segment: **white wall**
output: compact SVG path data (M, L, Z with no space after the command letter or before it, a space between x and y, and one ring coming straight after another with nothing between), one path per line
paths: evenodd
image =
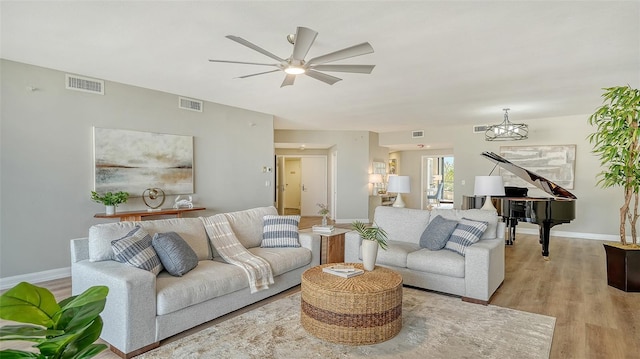
M455 159L455 206L459 208L463 195L472 195L475 175L488 175L495 164L479 155L484 151L500 152L500 146L535 145L553 145L576 144L575 187L569 191L577 196L576 209L576 220L553 228L557 232L583 233L585 237L600 239L606 238L616 240L618 229L618 211L622 203L623 196L620 188L602 189L596 186L596 174L601 171L598 160L591 152L592 147L586 138L594 130L587 123L588 114L562 117L539 119L529 121L529 139L521 141L491 142L484 141L484 134L474 134L469 126L438 127L437 131L426 131L425 138L420 139L421 143L441 142L445 139L451 142ZM420 155L406 152L391 154L400 156L400 173L412 175L412 194L403 197L409 206L419 208L419 191L413 192L413 181L419 181L419 177L413 177L419 175ZM401 134L397 133L380 134L381 145L394 143ZM529 191L529 196L547 196L533 189ZM519 228L536 228L538 227L520 223Z
M178 96L107 81L104 96L66 90L64 86L64 72L3 60L0 64L1 77L0 218L0 278L70 267L69 239L86 236L91 225L110 221L92 218L95 213L104 212L103 206L90 200L90 192L93 188L93 161L92 126L194 136L195 204L209 208L207 212L193 212L195 216L273 204L274 173L262 173L262 166L274 167L273 116L232 107L206 102L202 113L177 109ZM147 209L139 198L131 198L127 204L119 206L119 210ZM167 207L172 204L174 198L167 198ZM36 87L37 91L27 91L28 86ZM265 186L267 179L273 184L269 187Z

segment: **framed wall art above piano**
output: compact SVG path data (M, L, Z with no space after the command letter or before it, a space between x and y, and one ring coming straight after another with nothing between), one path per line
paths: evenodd
M562 187L569 189L574 189L574 185L576 154L576 144L572 145L550 145L528 146L500 146L500 155L514 164L527 169L540 175ZM500 173L506 186L524 187L533 188L535 187L514 174L501 168Z

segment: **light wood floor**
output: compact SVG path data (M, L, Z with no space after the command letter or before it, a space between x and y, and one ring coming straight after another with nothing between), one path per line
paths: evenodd
M536 236L519 234L514 246L506 246L506 266L505 281L491 299L491 304L556 317L556 325L550 357L554 359L577 358L581 359L602 358L610 359L627 358L640 358L640 293L626 293L606 285L606 276L604 251L601 241L568 238L552 237L550 242L550 261L544 261L540 254L540 247ZM161 345L171 342L300 290L298 286L264 301L252 305L167 339ZM68 297L72 291L70 277L39 284L48 288L60 299ZM319 222L319 218L303 218L300 228L307 228ZM117 359L116 354L106 351L95 358L102 359ZM7 343L0 343L1 348L7 348Z

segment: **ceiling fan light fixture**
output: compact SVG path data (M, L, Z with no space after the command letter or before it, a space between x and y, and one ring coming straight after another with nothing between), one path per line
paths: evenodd
M283 70L288 74L295 75L304 74L306 71L303 67L291 65L289 65Z
M495 125L488 126L485 132L485 141L498 141L519 140L523 140L528 138L528 125L524 124L519 124L513 123L509 121L508 114L509 108L503 109L505 113L503 122L499 124Z

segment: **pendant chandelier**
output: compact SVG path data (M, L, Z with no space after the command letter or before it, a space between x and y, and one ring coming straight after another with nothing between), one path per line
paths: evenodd
M510 122L508 118L508 114L509 108L503 109L505 113L503 122L497 125L492 125L487 128L485 132L485 141L496 141L519 140L523 140L528 138L528 125L524 124L517 124Z

